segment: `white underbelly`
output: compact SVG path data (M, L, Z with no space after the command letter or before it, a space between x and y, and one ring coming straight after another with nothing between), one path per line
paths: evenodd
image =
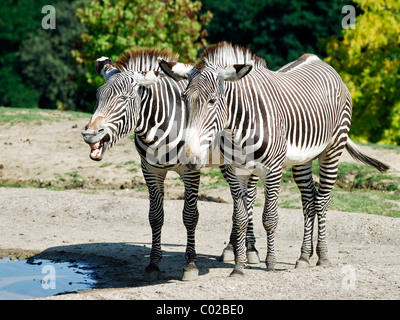
M309 162L309 161L314 159L320 155L324 150L327 146L329 144L324 144L319 146L307 147L309 148L304 147L300 147L288 144L288 146L286 158L283 165L286 166L290 166L302 164Z

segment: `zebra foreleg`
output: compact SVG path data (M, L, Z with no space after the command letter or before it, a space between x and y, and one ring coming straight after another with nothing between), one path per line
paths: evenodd
M186 171L182 176L185 188L185 197L183 213L183 222L186 228L187 232L187 244L185 256L186 260L186 265L183 270L183 275L182 280L187 281L193 280L197 279L198 275L198 270L195 263L197 257L195 249L195 230L197 225L199 214L197 206L198 192L199 185L200 181L200 171Z
M246 235L246 245L247 263L252 264L258 264L260 261L258 252L255 246L256 239L254 234L253 215L253 208L257 193L257 183L259 178L253 174L248 181L247 188L247 203L248 221L248 225ZM232 227L232 231L230 236L230 240L228 244L224 249L222 254L220 260L226 263L234 261L235 257L233 243L233 225ZM227 181L228 181L225 175L225 169L221 166L221 171Z
M312 175L312 162L307 164L294 166L292 169L294 179L301 193L302 204L303 208L304 220L304 234L300 258L297 260L295 268L299 268L308 267L310 258L313 254L313 229L315 214L315 209L314 202L315 204L316 191Z
M246 245L247 263L252 264L258 264L260 261L258 252L255 246L256 241L254 233L253 217L253 213L254 203L256 199L257 193L257 183L259 179L256 175L252 175L249 180L247 187L247 203L248 221L248 225L246 235Z
M282 167L278 170L270 172L264 180L265 190L265 202L264 209L262 217L263 226L266 231L267 235L267 255L265 260L267 271L274 271L276 259L275 258L275 232L278 222L278 218L277 205L280 188L280 184L282 176Z
M243 275L244 273L243 271L245 267L247 261L245 241L248 223L247 204L245 192L241 191L243 192L238 191L234 199L233 225L233 244L235 256L235 267L230 276Z
M235 255L235 267L229 276L239 276L244 274L243 270L244 270L247 260L246 253L246 233L248 225L247 198L247 185L249 177L237 176L236 175L233 168L226 166L226 177L229 184L232 197L233 198L234 208L232 219L233 223L231 239Z
M150 263L145 270L145 279L149 281L156 280L160 277L159 263L162 261L161 240L161 230L163 225L164 219L163 201L164 195L164 182L167 171L165 170L156 170L142 162L142 169L144 177L145 178L149 193L150 206L149 215L149 221L152 231L152 247L150 255Z

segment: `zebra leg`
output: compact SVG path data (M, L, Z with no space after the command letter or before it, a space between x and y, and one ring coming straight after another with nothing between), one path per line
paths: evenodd
M145 270L145 279L150 281L158 279L160 275L160 271L158 266L162 259L161 242L161 230L163 225L164 219L163 201L164 195L164 182L167 171L153 167L146 163L142 159L142 170L148 188L150 204L149 217L149 221L152 231L152 247L150 255L150 263Z
M233 226L232 225L232 230L230 236L230 240L228 244L224 249L222 254L220 258L220 261L227 263L227 262L231 262L235 260L234 247L233 248L234 237L233 239L234 234L233 230ZM226 171L225 166L220 166L221 173L222 173L226 181L229 183L228 181L228 177L226 175Z
M236 175L233 168L229 166L226 166L226 176L229 184L234 205L234 209L232 218L233 224L231 239L235 255L235 267L229 276L239 276L244 274L243 270L244 270L247 260L246 253L246 233L248 225L247 200L247 187L248 177Z
M282 168L271 172L264 178L265 192L265 202L264 209L262 217L263 226L266 231L267 235L267 255L265 260L267 271L275 271L275 231L277 226L278 220L277 205L280 186L282 175Z
M256 240L255 239L253 223L253 206L256 198L258 177L254 175L252 175L249 180L247 187L247 202L248 220L249 218L246 236L247 263L252 264L256 264L260 262L259 255L255 245ZM232 231L230 236L230 240L228 244L224 249L222 254L220 260L224 262L231 262L235 260L235 257L233 243L233 226ZM228 181L225 174L225 170L224 166L221 166L221 171L226 180Z
M187 281L193 280L197 279L198 275L198 270L195 263L197 257L195 249L195 230L197 225L199 214L197 206L198 192L200 180L200 171L191 171L187 169L182 175L182 179L184 183L185 189L185 197L183 213L183 222L186 228L187 232L187 244L185 257L186 259L186 265L183 270L183 275L182 280Z
M302 204L303 208L304 220L304 234L300 257L296 263L296 268L309 267L309 260L313 253L313 230L315 214L315 209L314 204L316 195L316 191L312 175L312 162L309 163L302 165L293 166L292 170L294 179L301 193Z
M252 175L249 180L247 187L247 202L248 220L248 224L246 236L247 263L252 264L258 264L260 261L258 252L255 246L256 239L254 234L253 215L253 211L254 203L256 199L257 191L257 184L259 179L256 175Z
M246 247L247 263L252 264L257 264L260 262L258 250L256 249L255 244L256 241L254 233L253 216L253 208L256 197L257 192L257 188L258 176L252 176L248 182L247 191L247 203L248 221L248 225L246 235ZM226 262L231 262L235 259L233 243L233 228L230 237L230 242L224 250L221 256L221 261Z
M328 257L328 253L326 237L326 214L331 198L331 192L337 177L339 157L343 149L343 145L341 148L329 149L320 159L320 185L316 196L315 205L315 210L318 216L318 240L316 250L319 259L318 260L317 265L321 266L325 266L330 264Z

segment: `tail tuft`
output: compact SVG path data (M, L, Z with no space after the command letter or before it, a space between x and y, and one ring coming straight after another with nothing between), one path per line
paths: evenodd
M379 172L384 172L391 168L390 167L376 159L374 159L364 154L357 150L355 143L348 138L346 146L346 148L350 155L355 159L359 161L368 166L376 168Z

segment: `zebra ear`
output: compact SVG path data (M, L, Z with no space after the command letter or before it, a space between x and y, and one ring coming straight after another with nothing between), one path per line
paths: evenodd
M113 63L111 59L107 57L102 56L102 57L96 60L95 64L95 68L96 72L104 77L105 81L106 81L112 76L115 74L121 72L116 68L115 68Z
M177 62L174 61L168 62L162 59L160 60L159 61L159 65L163 72L168 76L172 78L176 81L179 81L185 79L189 79L189 78L191 74L194 70L194 66Z
M237 64L223 68L218 69L218 74L220 78L226 81L236 81L242 78L248 74L252 69L254 65L254 63L252 60L244 64Z
M157 71L145 71L141 72L134 72L134 78L136 82L140 85L147 87L157 82L160 77L160 73Z

